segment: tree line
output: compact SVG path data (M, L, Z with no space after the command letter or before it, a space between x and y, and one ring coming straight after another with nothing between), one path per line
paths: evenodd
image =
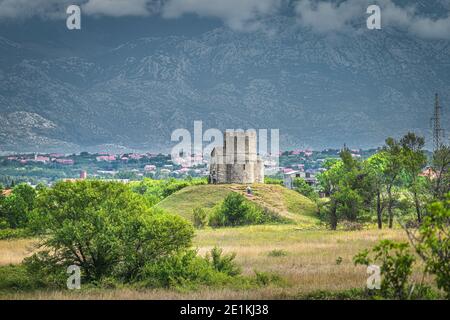
M395 217L401 217L404 222L410 224L421 224L427 212L429 203L445 200L445 196L450 190L450 176L449 172L450 158L450 147L443 145L434 152L430 160L424 151L425 139L410 132L398 140L393 138L386 139L385 144L377 153L365 160L361 160L354 158L349 150L345 148L341 151L339 159L330 159L325 162L326 171L318 176L320 190L325 194L327 201L318 203L321 207L321 213L328 221L331 229L335 230L340 222L347 221L355 222L372 220L375 216L378 228L382 229L385 223L392 229ZM303 186L299 191L308 192L311 198L311 192ZM428 168L426 172L422 175L424 168Z

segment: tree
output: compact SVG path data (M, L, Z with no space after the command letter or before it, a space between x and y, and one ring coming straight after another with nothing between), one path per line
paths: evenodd
M319 181L323 191L330 197L329 208L329 216L331 229L336 230L339 219L343 218L350 221L356 221L363 210L365 210L365 204L370 202L371 194L368 189L368 185L367 174L365 173L361 162L353 158L352 154L346 148L340 152L341 161L336 161L326 162L325 165L328 170L319 175Z
M406 299L410 290L409 281L408 280L412 273L412 268L416 258L410 253L408 243L401 242L397 243L390 240L383 240L371 250L373 258L368 250L364 250L354 257L354 261L355 265L364 265L368 266L377 263L381 264L380 270L383 277L381 284L380 292L384 298Z
M18 185L13 189L12 194L21 198L24 202L26 206L26 208L28 212L32 210L34 208L34 204L36 196L36 192L34 188L28 185L28 184L23 183Z
M334 160L327 160L324 164L324 166L327 170L318 176L319 183L322 189L326 196L330 197L329 206L329 214L330 226L332 230L336 230L338 222L337 209L338 204L335 195L336 192L338 192L338 188L339 182L343 173L343 164L342 160Z
M295 190L295 191L314 201L317 200L318 196L316 192L313 187L308 184L303 178L295 178L293 183Z
M392 138L387 138L382 151L383 155L386 159L386 165L383 173L385 177L385 184L388 200L388 204L387 204L389 223L389 228L393 228L393 218L394 220L393 211L394 198L393 195L393 187L398 183L399 177L403 169L402 162L402 150L401 146L398 141Z
M368 179L371 183L372 190L375 192L377 220L378 229L382 229L383 223L383 214L384 206L383 195L383 191L385 179L384 172L387 164L387 160L383 153L377 153L365 161L365 170L368 176Z
M35 190L27 184L18 184L13 190L11 195L7 197L3 197L0 201L0 219L6 223L7 227L15 229L16 228L23 228L27 226L30 213L33 210L36 194Z
M448 192L450 192L450 169L449 171L450 163L450 147L444 145L433 154L433 159L432 163L435 174L436 172L436 177L433 181L433 195L436 200L443 200Z
M435 276L437 285L441 289L445 291L449 300L450 298L450 193L448 193L444 201L432 203L429 207L428 214L423 219L422 223L417 231L406 229L408 236L416 251L425 263L425 271Z
M111 183L92 180L74 182L59 182L53 188L43 190L37 197L33 220L34 228L43 235L41 243L41 250L26 261L28 265L44 273L50 270L61 273L64 268L70 265L80 266L84 277L88 281L100 280L105 277L119 277L127 281L137 277L145 264L181 252L190 246L193 235L193 227L181 217L168 215L147 207L145 200L126 185L119 183Z
M416 136L414 133L408 132L400 141L402 148L401 152L402 156L403 167L408 179L408 188L411 192L413 196L417 216L417 220L420 224L422 221L421 205L419 198L419 174L427 162L427 158L423 150L425 143L425 138Z

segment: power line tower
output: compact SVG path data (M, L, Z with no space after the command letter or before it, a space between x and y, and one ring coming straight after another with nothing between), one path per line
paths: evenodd
M441 118L442 108L439 101L439 96L436 92L435 99L434 114L432 118L431 119L433 134L434 151L435 151L441 148L441 147L444 142L444 129L441 128Z

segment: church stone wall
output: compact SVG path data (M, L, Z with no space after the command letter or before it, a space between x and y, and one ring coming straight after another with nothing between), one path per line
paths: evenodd
M224 147L214 149L211 155L210 170L210 174L209 178L211 184L223 184L234 183L241 184L264 183L264 163L257 155L257 139L256 132L250 131L248 132L226 132L224 138Z

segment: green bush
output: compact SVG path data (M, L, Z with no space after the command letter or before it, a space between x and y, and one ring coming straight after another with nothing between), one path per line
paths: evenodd
M209 218L209 225L214 227L223 226L237 226L255 224L261 224L269 222L281 221L282 220L275 215L267 210L263 209L247 200L242 194L232 192L228 195L221 204L215 207Z
M287 254L287 252L285 250L281 249L275 249L271 251L268 254L269 257L279 257L286 256Z
M269 177L265 177L264 179L264 183L267 184L279 185L283 185L283 180L281 179Z
M14 229L19 228L27 228L30 213L33 209L36 196L36 191L30 186L26 184L20 184L13 188L12 194L7 197L0 197L0 229L5 228L10 228Z
M191 250L180 254L161 259L153 263L146 264L142 271L141 284L147 287L190 287L200 285L217 285L227 283L230 279L230 275L216 270L207 259L197 256L196 252Z
M10 290L19 291L23 291L36 289L40 286L39 282L35 280L36 278L31 277L26 268L22 265L8 265L6 266L0 266L0 291L12 291Z
M336 291L318 291L295 297L301 300L380 300L381 297L368 290L358 288L349 290L334 292ZM410 298L412 300L438 300L443 298L440 293L427 286L421 285L417 285L412 292Z
M450 297L450 193L445 201L433 203L429 208L429 212L424 218L418 230L418 237L409 237L416 240L415 248L420 257L425 261L425 271L435 276L437 286L446 292L448 300Z
M208 216L206 212L203 208L196 208L192 210L194 211L193 212L194 226L197 228L201 228L205 227L208 223Z
M380 269L382 278L381 283L381 288L380 293L385 298L407 299L411 290L411 286L408 281L410 276L412 273L412 268L415 258L409 251L409 247L408 243L398 243L388 240L383 240L371 250L374 257L370 257L369 251L365 250L354 257L354 261L355 265L364 265L368 266L377 263L381 264Z
M257 285L260 286L266 286L273 283L279 284L282 282L282 278L278 275L274 273L266 272L260 272L255 270L255 280Z
M303 178L295 178L293 183L294 189L294 190L308 198L314 201L319 199L318 193L314 190L314 188L309 185Z
M234 260L236 256L235 252L223 255L223 249L215 247L211 250L210 255L206 255L206 260L211 263L212 267L219 272L226 274L230 276L235 276L240 274L241 272L240 268L235 264Z
M43 233L42 250L26 260L26 264L36 272L41 271L58 279L70 264L80 266L84 282L94 282L106 277L114 277L126 282L136 279L145 264L166 257L180 253L190 247L193 234L193 227L181 217L169 215L148 208L142 197L132 192L128 186L118 183L112 183L90 180L73 183L59 182L51 189L42 191L36 200L37 206L33 219L35 230Z
M15 239L21 238L25 238L30 236L33 234L27 229L0 229L0 240Z
M149 178L145 178L139 183L133 185L133 191L142 195L143 195L149 205L152 206L156 204L165 198L174 193L186 187L193 185L198 185L207 184L207 178L200 178L179 180L172 178L164 180L156 180Z

